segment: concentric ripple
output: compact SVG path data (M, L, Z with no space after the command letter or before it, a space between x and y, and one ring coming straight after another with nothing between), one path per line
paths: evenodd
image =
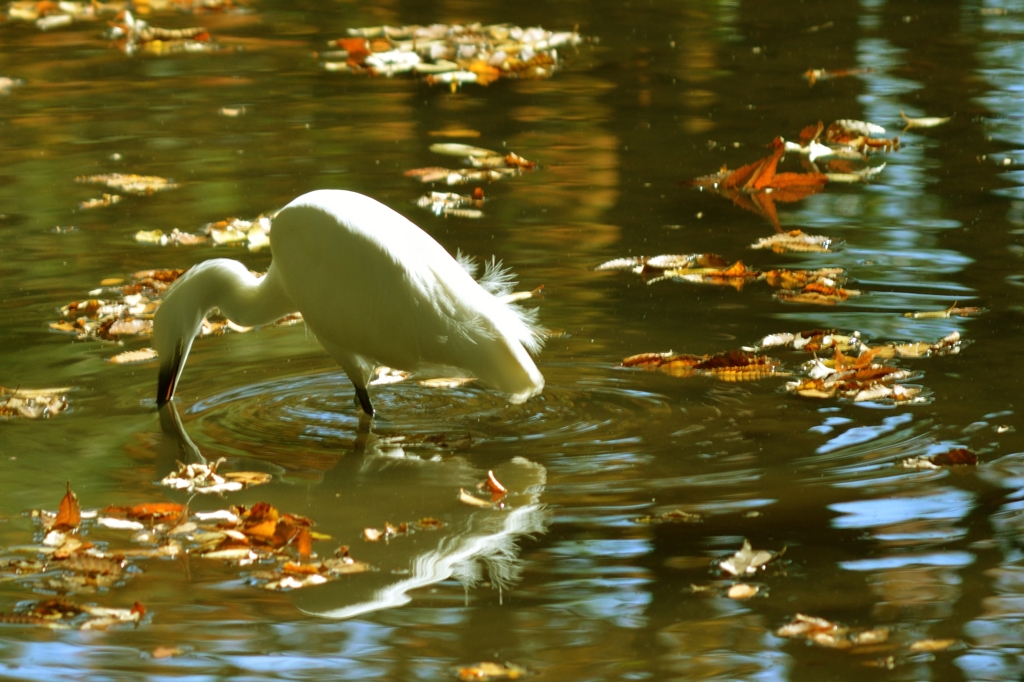
M372 431L384 441L409 450L419 448L429 452L457 450L484 442L525 445L535 452L582 448L634 441L657 418L669 417L674 410L663 397L627 387L609 372L603 376L572 377L569 389L550 381L542 394L521 405L510 405L502 395L476 385L453 388L429 388L410 381L371 388L376 414ZM366 430L361 431L353 390L345 375L337 370L271 380L212 395L190 406L184 419L187 432L204 453L259 457L322 470L341 454L360 446Z

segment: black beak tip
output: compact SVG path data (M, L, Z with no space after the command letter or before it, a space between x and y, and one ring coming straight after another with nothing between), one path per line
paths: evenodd
M156 400L158 408L163 406L173 398L174 393L181 366L182 352L180 345L176 350L173 357L168 361L161 363L158 378L158 386Z

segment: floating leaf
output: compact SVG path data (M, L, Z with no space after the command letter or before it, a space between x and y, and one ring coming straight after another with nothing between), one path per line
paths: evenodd
M66 395L72 388L34 389L26 389L22 388L8 389L0 386L0 420L20 417L24 418L35 419L52 417L64 411L67 407Z
M467 667L463 667L458 670L458 679L462 682L482 682L495 679L519 679L529 674L525 669L510 663L481 662Z
M873 69L869 68L852 68L848 69L829 70L823 69L809 69L802 75L809 82L809 86L812 87L819 81L824 81L864 74L873 73Z
M398 370L384 366L377 366L373 372L373 377L368 385L383 385L397 383L405 381L409 379L411 374L402 370Z
M524 28L502 24L485 26L478 23L463 25L434 24L430 26L376 27L349 29L350 37L332 41L330 46L342 49L324 62L325 69L333 71L358 72L389 76L409 72L427 75L427 83L448 85L454 88L467 82L485 86L502 78L546 78L551 76L558 64L560 47L578 45L582 40L576 32L550 32L538 27Z
M910 129L923 128L931 128L939 126L949 122L952 117L930 117L914 118L908 117L902 109L900 113L906 124L903 133Z
M900 463L904 468L921 469L938 469L946 467L963 466L976 466L978 461L977 455L969 449L963 448L955 448L930 457L924 456L905 459Z
M776 293L775 298L785 303L793 303L817 305L835 305L843 302L852 296L860 296L860 291L851 289L847 290L823 280L822 281L812 282L798 291L788 290L783 290Z
M218 494L237 491L251 485L259 485L269 482L272 477L268 474L257 472L234 472L230 474L219 474L217 470L219 466L225 462L224 457L211 464L195 463L186 465L178 462L178 470L169 474L160 480L160 484L169 487L186 491L190 493L213 493Z
M432 517L426 517L417 521L416 524L417 528L424 530L437 530L444 527L444 523L440 520Z
M477 380L472 377L448 377L444 378L434 378L421 380L417 381L417 385L429 388L460 388L472 383Z
M637 518L633 520L636 523L646 524L669 523L697 523L703 521L703 518L698 514L687 512L677 509L654 516L649 515Z
M797 614L792 622L777 629L775 634L780 637L793 638L803 638L819 646L838 649L847 649L860 646L876 645L888 640L890 633L889 629L884 627L854 631L847 627L838 625L827 620L802 614Z
M483 217L483 212L479 209L484 204L483 193L481 189L478 199L476 191L472 197L455 193L433 192L424 195L417 200L417 205L428 210L438 216L447 217L471 218L475 219Z
M912 312L905 313L904 317L916 319L940 319L949 318L954 316L967 317L978 315L988 312L987 309L979 307L958 307L955 303L949 308L938 311Z
M76 182L85 183L102 184L114 189L132 194L147 195L157 192L177 188L176 184L172 181L161 177L114 173L98 175L76 177Z
M690 254L688 255L665 255L650 257L639 256L614 259L601 264L593 269L598 270L630 270L638 274L652 274L661 275L667 270L677 270L693 268L723 268L729 264L726 260L715 254Z
M750 247L754 249L764 249L769 248L776 253L797 252L832 252L840 250L846 242L825 236L804 234L801 230L794 230L760 239Z
M909 649L912 652L933 652L945 650L957 644L959 640L951 639L926 639L916 641L910 644Z
M493 472L489 469L487 478L483 485L485 487L494 495L505 495L508 491L497 479Z
M749 599L754 596L759 592L759 587L742 583L731 585L726 593L728 598L739 600Z
M78 208L81 210L86 210L110 206L120 202L122 197L119 195L114 195L105 193L99 198L90 199L83 201L78 204Z
M204 244L210 240L206 235L198 235L182 232L175 228L172 232L166 235L160 229L149 231L140 231L135 234L135 240L140 243L164 246L169 245L189 245Z
M115 364L131 364L147 362L157 359L157 352L151 348L144 348L132 351L126 351L118 354L107 359L108 362Z
M787 147L781 137L776 137L772 144L773 153L765 158L732 171L724 168L715 174L694 179L690 184L705 189L710 189L718 192L743 208L763 216L781 232L775 202L794 202L821 191L828 179L823 173L776 173L777 166Z
M430 151L434 153L445 155L468 158L473 158L502 157L498 152L487 149L459 143L436 143L429 146Z
M694 375L708 375L724 381L736 381L757 380L775 375L779 364L778 360L741 351L733 350L714 355L691 355L667 353L644 353L625 358L622 362L622 367L638 367L648 370L657 370L675 377L686 377Z
M162 502L164 503L146 503L128 507L111 506L104 509L103 513L114 516L143 521L155 521L180 517L186 507L176 503Z
M846 281L845 271L840 268L823 268L816 270L773 270L762 273L761 277L770 287L791 290L805 290L810 284L819 284L827 288L832 288Z
M918 342L901 344L897 343L887 344L877 348L878 357L917 357L955 355L959 353L964 346L968 345L969 341L961 339L959 332L955 331L934 343Z
M202 27L194 27L179 29L167 29L151 26L143 20L135 19L130 11L126 10L119 15L121 22L111 24L110 37L117 42L123 51L130 56L140 52L156 56L163 56L180 53L210 52L220 48L212 40L209 31Z
M879 139L871 136L886 133L884 128L872 123L847 119L836 121L828 126L824 134L825 141L830 144L842 145L863 152L880 150L888 152L898 150L899 146L899 138L887 139Z
M405 172L405 176L419 179L422 183L429 183L442 182L448 185L458 185L476 182L489 182L496 181L517 174L521 171L517 168L464 169L452 169L431 167L410 170Z
M53 598L32 605L15 614L0 614L0 623L41 626L56 629L104 630L113 625L124 624L137 624L146 613L145 607L137 603L129 609L122 609L75 604L63 598Z
M57 514L49 528L53 530L64 532L77 529L81 521L81 508L76 494L70 489L70 481L67 485L66 494L61 500Z
M769 563L777 558L781 553L753 549L748 540L744 539L742 548L732 556L719 562L719 567L726 572L736 576L745 575L752 575Z

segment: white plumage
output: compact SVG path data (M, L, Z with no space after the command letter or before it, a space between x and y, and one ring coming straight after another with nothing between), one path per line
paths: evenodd
M519 403L540 392L545 382L529 353L540 349L541 333L533 315L494 296L510 289L510 276L492 261L480 284L467 272L468 262L455 260L433 238L395 211L366 196L342 190L316 190L294 200L275 216L270 235L273 260L265 276L257 279L239 262L226 259L205 260L185 273L168 291L154 321L154 344L161 358L158 405L170 400L194 338L206 314L215 307L235 323L246 326L266 324L296 311L302 314L307 326L351 379L364 412L374 414L366 388L375 366L381 364L410 371L465 371Z

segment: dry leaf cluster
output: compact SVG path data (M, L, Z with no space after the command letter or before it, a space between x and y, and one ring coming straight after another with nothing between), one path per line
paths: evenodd
M852 654L888 654L881 657L864 661L864 665L891 669L914 654L939 652L947 650L959 644L956 639L923 639L910 642L896 640L898 633L887 627L853 628L823 618L797 613L792 621L779 627L775 632L776 636L791 639L800 639L822 648L849 650Z
M858 332L840 334L834 330L816 329L798 333L779 333L766 336L752 346L713 355L693 355L672 353L642 353L625 358L620 366L657 371L676 377L707 376L726 381L741 381L793 376L790 372L783 370L781 361L758 353L770 349L774 351L789 350L815 353L815 359L799 364L798 370L802 377L786 382L786 391L808 398L841 398L859 402L923 402L922 388L901 383L917 377L921 374L891 364L893 360L957 355L968 343L956 331L935 342L896 342L867 344Z
M798 270L780 269L764 271L749 268L740 260L732 264L717 254L690 254L686 255L665 255L650 257L643 256L618 258L598 265L595 270L629 270L641 275L648 284L669 280L719 286L730 286L739 291L749 282L765 282L768 286L782 290L774 296L782 302L822 305L833 305L859 295L860 291L841 287L846 281L846 272L839 268L823 268L815 270Z
M3 402L0 406L0 420L20 418L36 419L52 417L64 411L68 407L66 395L72 388L34 389L27 389L20 387L13 389L0 387L0 398Z
M624 367L636 367L648 370L656 370L674 377L708 376L724 381L741 381L754 380L775 376L780 362L775 359L738 350L734 350L712 355L698 355L675 354L670 351L666 353L643 353L625 358L620 365Z
M110 26L109 37L128 55L144 54L154 56L166 56L183 53L205 53L221 49L213 40L208 30L202 27L192 27L180 29L167 29L151 26L148 22L134 17L131 11L125 9Z
M560 64L558 49L574 47L583 41L577 32L551 32L539 27L523 28L506 24L484 25L477 23L462 25L435 24L428 26L379 27L348 29L349 37L329 41L331 50L321 55L325 70L385 76L407 73L423 74L427 83L448 85L453 91L462 85L471 83L484 86L503 78L534 79L549 78Z
M442 183L450 186L481 182L491 182L515 176L536 169L537 164L514 153L502 154L496 151L459 143L436 143L430 146L431 151L438 154L460 158L467 168L453 169L442 167L429 167L414 169L405 172L405 176L415 178L424 183ZM483 216L484 192L481 187L476 187L469 196L453 193L431 192L417 199L417 205L428 210L441 217L479 218Z

